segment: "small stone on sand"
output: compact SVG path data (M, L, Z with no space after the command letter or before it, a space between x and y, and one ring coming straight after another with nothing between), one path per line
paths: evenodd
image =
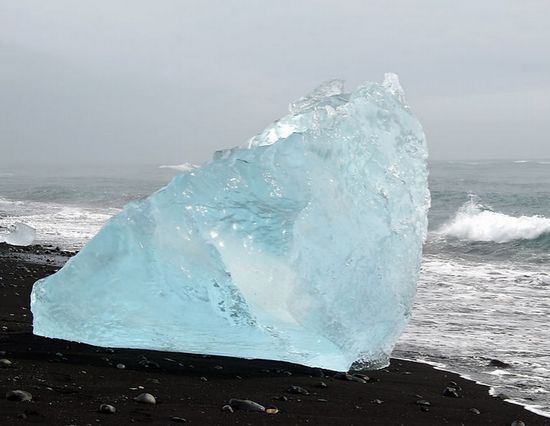
M23 402L32 400L32 396L33 395L28 392L21 390L11 390L13 391L8 391L6 394L6 399L12 401L18 401Z
M293 394L305 395L309 395L310 393L308 390L300 386L298 386L292 385L287 388L287 392Z
M108 414L112 414L116 413L116 409L114 406L107 404L101 404L99 408L99 412Z
M260 404L250 400L232 399L234 398L230 399L228 404L231 408L244 411L259 412L265 412L265 407Z
M148 393L142 393L134 398L133 397L134 401L141 403L148 404L156 404L156 400L154 396Z

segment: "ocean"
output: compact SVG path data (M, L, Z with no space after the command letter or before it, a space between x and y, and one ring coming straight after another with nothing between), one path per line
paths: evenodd
M430 162L430 183L432 206L429 215L429 230L413 316L395 349L394 356L433 364L491 386L493 394L502 394L534 411L550 416L550 223L550 161L519 161ZM0 168L0 230L20 221L37 229L37 244L53 245L69 250L77 250L91 238L105 222L129 201L144 197L166 184L179 171L155 166L134 166L114 168L39 168L17 169ZM492 364L494 358L511 365L506 369Z

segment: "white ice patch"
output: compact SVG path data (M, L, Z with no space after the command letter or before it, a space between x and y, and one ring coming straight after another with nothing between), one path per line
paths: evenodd
M36 236L36 230L30 226L23 223L16 223L13 225L8 227L7 232L3 232L0 229L0 243L4 242L11 245L22 246L27 246L31 244L35 240Z

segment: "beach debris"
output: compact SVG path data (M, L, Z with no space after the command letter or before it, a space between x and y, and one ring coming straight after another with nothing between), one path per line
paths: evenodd
M255 412L265 412L266 408L260 404L251 400L235 399L233 398L229 400L228 404L232 409L244 411Z
M149 393L142 393L132 399L134 400L134 401L145 404L156 404L156 398L152 395Z
M288 387L286 391L289 393L293 394L306 395L310 395L310 392L306 389L300 386L292 385Z
M265 413L273 415L273 414L277 414L279 411L277 407L270 406L265 409Z
M443 396L448 397L455 398L459 398L460 396L457 389L449 386L450 387L446 387L443 392Z
M116 408L113 406L109 404L101 404L99 408L99 412L107 414L112 414L116 413Z
M32 394L26 391L20 390L11 390L13 391L8 391L6 394L6 399L12 401L24 402L33 400L32 399Z
M209 381L208 380L206 377L202 376L200 378L201 381L205 382Z
M9 367L13 364L12 363L10 360L6 359L0 359L0 367Z
M482 414L479 412L481 411L476 408L471 408L470 407L469 412L475 415L477 415Z

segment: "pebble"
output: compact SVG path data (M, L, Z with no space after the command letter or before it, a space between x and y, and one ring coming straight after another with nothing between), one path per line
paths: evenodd
M0 359L0 367L8 367L12 365L12 362L10 360L6 359Z
M334 376L335 379L347 381L352 381L361 383L365 384L368 382L362 377L361 376L363 375L352 375L348 373L344 372L337 372ZM367 377L368 380L368 376L363 376Z
M514 420L511 424L511 426L526 426L524 422L520 420Z
M457 389L453 387L446 387L443 392L443 396L454 398L459 398L460 396L458 393Z
M429 401L422 399L420 399L415 402L416 405L425 406L431 406L431 403Z
M103 413L112 414L116 413L116 409L114 406L107 404L101 404L99 408L99 412Z
M120 363L116 365L116 368L119 369L124 369L126 368L125 364L121 363Z
M371 401L371 403L379 405L383 403L384 401L379 399L375 399Z
M475 408L472 408L468 411L471 411L469 412L475 415L477 415L481 414L479 410Z
M13 391L8 391L6 394L6 399L12 401L18 401L23 402L32 400L32 396L33 395L28 392L21 390L11 390Z
M232 399L234 398L230 399L228 404L231 408L244 411L259 412L265 412L265 407L258 403L250 400Z
M316 386L320 388L327 388L327 384L326 383L321 381L322 382L319 382Z
M222 411L233 413L234 412L233 408L229 405L225 405L222 407Z
M156 400L154 396L148 393L142 393L132 399L137 402L147 404L156 404Z
M265 409L265 412L268 414L276 414L280 411L275 407L269 407Z
M298 386L292 385L287 388L287 392L293 394L305 395L309 395L310 393L308 390L300 386Z

